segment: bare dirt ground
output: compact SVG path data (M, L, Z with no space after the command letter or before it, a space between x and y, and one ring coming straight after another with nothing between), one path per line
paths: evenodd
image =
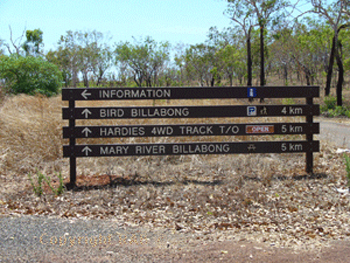
M327 127L330 138L322 132L320 153L314 153L315 170L313 175L305 174L305 158L303 154L275 154L220 156L113 158L88 158L78 161L78 188L56 197L47 185L43 184L44 194L40 197L36 196L28 178L30 171L37 186L36 169L50 176L54 187L59 186L55 171L61 171L67 183L69 169L67 160L62 159L62 135L61 104L59 98L50 99L19 97L7 101L0 110L0 181L0 212L2 216L0 262L119 262L331 262L350 262L350 195L339 193L335 189L346 189L347 183L342 155L336 151L345 144L337 145L335 138L347 139L349 133L344 123L339 130L337 124L321 125L321 130ZM135 228L146 232L147 244L121 245L117 238L108 246L101 245L94 247L86 245L68 247L50 246L50 239L45 240L47 246L37 242L45 229L46 238L63 236L91 236L104 231L94 220L106 223L106 227L116 226L114 230L123 233L130 239ZM13 220L18 217L23 218L22 228ZM40 216L44 221L33 221L31 216ZM72 221L78 223L65 231ZM87 224L86 228L79 228L80 224ZM19 249L23 243L29 246Z

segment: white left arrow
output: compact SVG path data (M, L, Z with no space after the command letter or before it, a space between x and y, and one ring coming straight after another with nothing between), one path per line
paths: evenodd
M89 152L92 152L92 150L87 146L83 148L82 152L85 152L86 156L88 156Z
M92 94L87 92L89 91L85 90L81 93L82 97L84 97L84 99L88 99L88 95L89 96Z
M82 133L85 133L85 137L88 137L88 134L92 132L91 131L88 127L85 127L82 131Z
M92 113L87 109L83 110L85 111L82 111L81 115L82 113L84 115L85 113L85 118L88 118L88 115Z

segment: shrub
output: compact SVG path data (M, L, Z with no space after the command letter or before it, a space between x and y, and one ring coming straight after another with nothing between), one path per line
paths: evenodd
M348 107L344 106L337 106L336 103L337 99L334 97L329 96L324 98L324 106L323 104L320 108L322 113L326 116L330 117L334 117L345 116L350 118L350 110Z
M31 174L29 172L28 176L34 192L37 196L39 196L43 195L43 181L45 181L55 195L60 195L64 193L65 186L64 185L62 174L60 173L57 175L59 180L59 184L57 188L54 188L51 183L51 179L50 177L46 177L45 175L38 171L37 172L37 185L35 185L34 181Z
M337 101L335 97L328 96L324 98L324 103L326 104L321 106L321 110L322 112L330 110L334 110L336 107L336 101Z
M62 75L57 66L44 60L43 58L30 56L24 57L15 54L10 56L0 56L0 79L6 80L4 86L6 92L13 94L18 94L22 93L32 95L39 93L48 96L54 95L58 93L62 83Z

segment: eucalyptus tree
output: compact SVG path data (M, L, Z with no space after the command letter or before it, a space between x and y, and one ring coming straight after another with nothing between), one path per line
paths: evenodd
M104 34L95 30L93 31L80 31L76 32L78 49L77 56L79 64L79 69L83 76L84 86L89 87L89 82L93 74L97 79L97 85L99 85L102 80L105 73L112 64L111 62L112 56L111 52L106 43L110 38L103 35Z
M343 62L341 57L340 50L339 35L340 31L350 26L349 18L350 18L350 0L338 0L334 1L324 0L310 0L313 7L313 9L309 11L318 15L327 21L332 28L334 36L333 35L332 47L331 52L329 58L329 63L327 77L327 81L325 90L325 94L327 97L330 93L331 82L333 69L334 59L336 58L337 63L339 71L338 77L337 88L337 105L340 106L342 105L342 88L344 80L343 74L344 74Z
M132 73L134 81L137 86L141 87L145 83L147 87L155 86L159 75L166 62L170 60L170 45L168 42L164 42L158 43L150 37L147 37L143 40L136 41L136 38L134 44L127 42L121 42L116 45L115 51L115 63L120 67L127 67Z
M237 24L241 27L245 37L246 44L246 48L247 60L246 58L247 66L247 87L252 85L252 63L251 40L251 34L252 30L257 24L256 18L252 14L245 2L245 0L240 0L234 1L228 0L229 5L225 11L225 13L233 22Z
M48 61L56 65L59 69L62 75L63 80L64 84L65 87L69 87L72 81L72 80L71 59L69 50L60 46L57 50L52 50L48 51L45 57Z
M238 28L225 28L220 32L216 27L212 27L209 31L207 43L214 47L215 47L214 61L213 62L218 71L217 78L228 78L230 86L232 86L234 77L242 84L243 79L245 75L244 64L246 60L244 56L244 40L241 36L242 34L242 30Z
M72 83L73 87L76 87L79 71L83 77L84 86L89 87L91 78L94 74L97 80L97 86L101 82L106 72L111 66L112 53L106 43L110 38L106 37L101 32L95 31L67 31L65 36L62 35L58 43L59 47L55 55L59 57L56 61L60 64L61 68L66 72L70 72L69 74L65 74L67 78L70 74L72 77Z
M11 47L9 43L4 42L4 46L6 47L9 54L12 54L23 55L22 40L24 37L26 29L24 29L21 35L22 36L20 36L14 40L13 37L12 30L11 26L9 26L10 36L10 41L12 46Z
M260 34L260 85L263 86L266 84L265 73L265 42L264 37L266 33L266 28L270 23L278 20L282 12L288 5L287 1L281 0L226 0L229 4L227 11L233 21L237 23L241 26L245 33L247 40L248 66L249 64L250 55L249 44L251 31L254 26L259 26ZM248 68L248 82L250 73Z
M42 50L41 50L44 45L43 44L43 33L40 29L37 29L33 30L27 30L26 33L26 40L22 45L22 47L26 53L26 55L35 56L35 57L41 55L42 55Z
M296 26L296 30L298 30L297 37L298 42L296 46L300 49L304 60L310 72L311 86L316 80L319 85L323 83L322 79L328 70L329 51L332 45L332 30L329 25L328 25L322 21L319 21L311 19L306 19L303 25L299 26Z
M285 85L289 85L289 80L292 79L289 73L292 68L292 61L291 54L295 54L292 50L292 46L294 45L293 33L293 29L287 26L284 26L275 31L272 36L274 41L270 45L270 47L273 51L271 58L274 62L273 64L276 72L277 72L279 77L281 76L281 71L284 81Z
M59 47L58 48L58 53L55 55L59 56L57 57L64 56L59 59L61 68L62 68L66 71L71 75L71 82L73 87L76 87L78 82L79 65L78 60L78 38L77 33L72 32L74 31L68 30L70 31L67 31L65 36L61 36L59 41L58 42Z
M215 47L212 46L205 43L200 44L192 45L186 50L185 58L186 66L186 70L187 74L191 75L198 80L201 86L214 86L214 85L219 73L214 61L215 61Z
M186 49L187 49L186 45L182 43L179 43L173 48L175 52L174 59L174 65L178 71L179 75L179 84L181 87L184 83L186 74L185 75L186 61L185 57ZM189 82L189 79L187 79L187 82Z
M97 80L95 85L99 86L103 80L104 76L109 68L111 68L113 63L112 64L113 58L113 53L110 47L106 45L98 47L97 54L94 67L93 68L93 73Z

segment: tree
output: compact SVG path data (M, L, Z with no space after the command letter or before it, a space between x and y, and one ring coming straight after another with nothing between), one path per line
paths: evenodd
M50 50L46 55L45 58L50 62L54 64L58 67L61 72L63 80L65 87L69 87L71 83L72 79L71 61L70 54L69 50L61 47L58 48L58 49L54 51Z
M251 61L249 61L251 58L250 53L250 36L252 28L257 25L259 26L260 34L260 85L263 86L266 84L265 73L265 42L264 37L266 33L266 28L269 23L274 20L278 20L277 14L281 12L288 5L286 1L280 0L227 0L229 4L229 13L231 13L231 19L242 26L243 31L244 30L247 40L248 65L251 65ZM248 80L251 73L248 69Z
M177 68L180 76L179 77L179 83L181 87L184 83L185 79L185 69L186 65L184 64L186 63L185 60L186 47L184 44L180 43L178 43L174 48L176 52L174 56L175 67ZM188 79L187 80L189 83Z
M329 26L319 21L308 18L306 18L303 23L296 23L293 25L294 29L293 35L289 39L286 44L290 48L291 58L295 65L296 69L305 74L307 85L312 85L316 82L320 85L322 77L327 70L328 51L330 48L331 34ZM319 80L317 75L321 75Z
M84 86L89 87L89 81L93 74L97 79L97 85L99 85L102 80L104 75L108 68L112 65L111 63L112 55L110 50L104 42L104 35L100 32L94 30L93 32L88 31L84 32L76 32L78 49L77 57L78 61L80 67L79 68L83 76Z
M197 44L195 45L191 45L186 51L185 60L186 64L186 68L187 74L191 74L199 81L201 86L207 85L208 86L214 86L216 79L218 75L218 67L214 64L215 58L214 59L215 53L215 47L205 44Z
M93 73L94 75L97 79L96 85L99 86L103 79L105 74L107 71L112 65L112 59L113 53L109 47L107 46L103 46L105 47L100 46L97 51L97 55L95 58L95 64L93 68Z
M255 17L253 17L248 9L244 0L238 0L236 1L228 0L229 5L225 12L233 22L237 23L242 29L244 33L246 41L247 67L247 86L252 86L252 63L251 40L251 36L252 28L257 25Z
M66 86L68 82L68 77L71 81L74 88L78 81L78 73L80 72L83 78L84 86L89 87L91 78L96 76L97 86L101 83L107 71L112 66L112 52L105 42L111 39L107 36L105 37L102 32L95 31L67 31L65 36L62 35L58 43L59 47L57 51L51 51L49 55L52 62L57 63L64 72L65 79L67 79Z
M44 60L43 58L30 56L24 57L15 54L8 56L0 56L0 79L5 79L5 90L10 93L15 94L23 93L31 95L38 93L48 96L54 95L58 93L62 82L62 76L57 66Z
M41 50L40 50L43 46L43 33L40 29L36 29L34 30L27 30L26 33L26 40L22 46L22 47L25 51L27 56L29 55L33 56L37 56L42 54Z
M71 75L72 86L75 87L77 86L78 78L78 73L79 69L78 60L77 56L78 56L77 34L72 32L73 31L67 31L65 36L61 36L59 42L58 40L59 49L57 54L56 55L58 58L59 63L61 69L63 69ZM66 84L67 86L67 81Z
M147 37L143 40L137 41L135 39L135 45L128 42L121 42L116 45L115 52L115 63L122 67L127 66L127 68L131 70L133 75L133 78L137 86L141 87L145 83L147 87L151 87L156 85L158 76L160 72L164 66L166 61L169 61L169 52L170 46L168 42L162 43L159 44L149 37Z
M340 44L338 40L340 31L350 26L350 22L348 22L350 10L350 4L349 0L339 0L331 2L323 0L310 0L313 7L313 9L309 11L317 14L324 19L329 23L333 30L334 37L333 35L332 47L329 58L329 63L328 67L327 80L325 91L325 94L327 97L330 93L330 89L333 70L334 59L336 58L338 66L339 71L339 76L342 76L344 74L343 69L343 63L340 54L339 48ZM337 85L337 105L340 106L342 105L342 92L343 78L339 78Z
M213 63L218 72L216 75L219 84L221 78L228 78L231 87L233 84L233 78L236 77L239 81L241 85L244 75L245 77L244 68L244 64L246 60L244 54L242 42L242 36L241 38L242 31L235 28L224 28L220 33L215 26L209 29L209 40L206 41L210 46L214 48Z
M12 30L11 26L9 26L10 34L10 39L12 46L14 49L14 51L8 43L3 44L6 46L9 53L10 54L15 54L20 55L22 54L22 50L21 46L22 38L24 37L25 29L24 30L21 36L19 37L15 40L13 40Z

